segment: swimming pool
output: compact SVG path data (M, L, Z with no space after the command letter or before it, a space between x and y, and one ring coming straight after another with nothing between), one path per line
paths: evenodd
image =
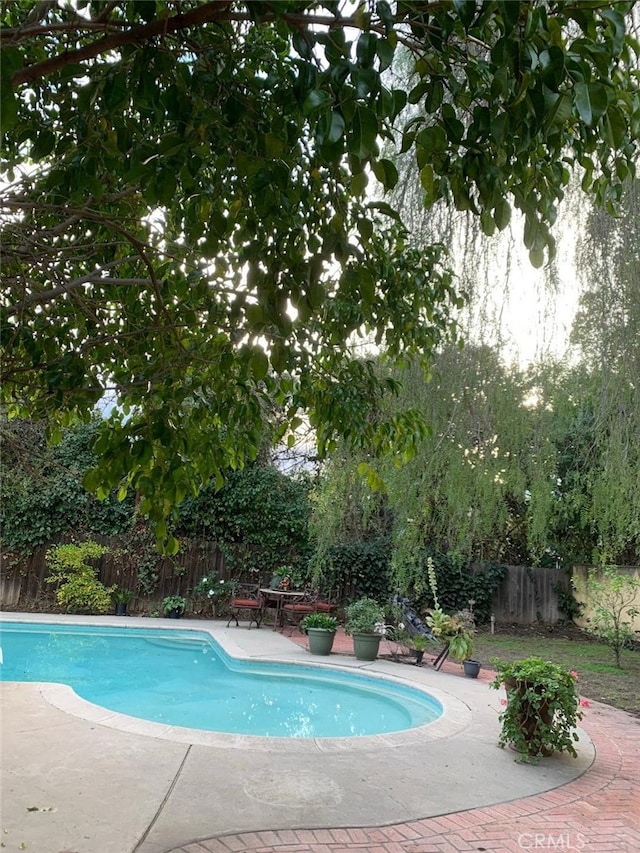
M69 685L82 699L120 713L158 723L217 732L291 738L353 737L401 731L429 724L442 715L442 705L428 694L390 681L316 667L236 660L227 655L209 634L198 630L125 628L16 622L6 622L0 627L3 653L2 681L57 682Z

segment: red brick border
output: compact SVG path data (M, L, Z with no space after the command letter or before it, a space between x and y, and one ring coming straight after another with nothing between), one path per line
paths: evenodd
M300 830L268 830L215 837L181 846L170 853L347 853L352 850L373 853L519 853L575 852L594 853L637 853L640 849L640 718L593 701L582 722L596 749L595 763L579 778L559 788L513 802L383 827Z

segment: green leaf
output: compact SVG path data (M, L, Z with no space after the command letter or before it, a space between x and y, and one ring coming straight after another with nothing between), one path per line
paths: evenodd
M427 164L420 172L420 181L423 188L427 193L429 197L433 196L434 190L434 171L431 165Z
M304 115L308 116L317 111L329 105L332 101L332 97L327 92L320 90L312 90L305 99L302 107Z
M356 56L358 64L362 67L367 68L371 66L376 55L378 38L373 32L362 32L358 39L356 49Z
M416 138L416 143L419 149L424 149L430 160L434 153L446 152L448 146L447 135L441 126L437 125L432 127L426 128L420 131Z
M407 101L407 93L401 89L392 89L393 103L391 118L393 121L399 115L406 105Z
M626 30L624 18L620 11L605 8L600 11L600 15L611 24L614 33L613 40L613 46L614 54L618 55L622 51Z
M256 350L252 355L249 363L252 374L256 381L262 381L267 375L269 367L269 361L267 355L261 350Z
M541 248L535 248L530 250L529 254L529 258L531 263L534 268L538 269L542 267L544 263L544 250Z
M502 230L508 226L511 218L511 209L509 203L503 198L498 201L494 210L494 220L499 230Z
M102 481L102 476L100 471L97 467L86 471L82 480L83 486L89 493L95 493L99 487Z
M359 197L363 196L366 190L368 183L368 178L366 172L362 171L353 176L350 183L350 189L354 196Z
M378 54L380 71L383 71L390 67L393 61L394 53L395 53L394 48L387 39L382 38L378 40L376 49Z
M4 134L14 126L17 120L18 112L18 101L13 89L12 80L13 74L22 68L23 64L22 53L16 48L1 48L0 53L0 133Z
M625 141L627 130L627 125L624 116L620 110L614 106L610 106L606 114L605 121L605 129L610 147L614 149L621 149Z
M361 160L378 154L377 140L378 130L378 122L374 113L368 108L361 106L357 106L352 121L352 128L348 140L348 150Z
M169 536L166 541L163 548L164 553L170 556L177 554L179 550L179 542L174 536Z
M487 236L491 236L495 233L496 225L494 218L490 212L486 210L483 210L480 216L480 222L483 233Z
M442 81L438 78L432 80L428 89L424 104L426 112L430 113L434 113L441 107L444 97L444 87Z
M453 4L465 28L468 29L471 25L475 17L476 11L476 4L475 0L453 0Z
M356 271L356 277L357 285L361 299L367 304L372 305L375 299L375 282L369 271L365 269L360 269Z
M332 110L331 117L327 135L327 141L330 143L335 143L343 136L345 128L345 122L344 118L340 112L336 110Z
M357 221L357 227L360 234L364 241L368 241L372 237L374 228L373 223L369 219L361 218Z
M44 129L39 133L32 150L32 158L36 161L45 158L54 150L56 138L53 132L48 129Z
M563 50L556 46L551 46L549 49L542 51L539 58L540 62L542 79L546 86L553 91L557 92L565 77L565 59Z
M280 137L273 133L267 133L265 136L265 151L268 157L274 159L281 157L285 148L285 142Z
M457 117L454 108L449 104L445 104L441 110L443 124L448 138L453 144L459 144L462 140L464 136L464 125Z
M377 161L373 161L371 165L373 171L376 177L387 191L394 188L398 181L398 172L394 164L390 160L382 159Z
M595 125L600 117L606 112L608 104L607 92L603 84L599 83L576 83L574 86L574 101L580 117L585 124L590 127Z

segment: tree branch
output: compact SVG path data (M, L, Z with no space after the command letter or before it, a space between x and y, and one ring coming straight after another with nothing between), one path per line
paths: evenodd
M150 23L125 32L112 34L74 51L68 51L60 55L26 67L15 72L12 78L12 83L14 87L41 79L68 65L88 60L110 51L128 44L147 41L156 36L175 32L195 26L225 20L238 19L239 15L231 15L229 0L213 0L184 14L179 14L169 18L156 20Z
M91 283L114 284L149 284L151 279L129 279L107 278L101 277L104 270L111 269L136 258L137 255L112 261L93 271L75 280L43 292L30 294L16 304L10 305L5 308L6 317L20 313L29 305L37 303L47 302L64 293L68 293L85 284Z
M233 11L229 0L213 0L188 12L152 22L121 33L114 33L74 51L67 51L60 55L33 64L15 72L12 78L12 84L15 88L25 83L31 83L48 76L68 65L85 61L129 44L148 41L156 36L177 32L209 23L252 21L252 16L245 12ZM311 26L360 28L354 16L346 17L292 13L283 13L280 18L298 29ZM273 20L277 17L273 12L262 16L260 20L264 22ZM87 26L106 26L99 20L87 22ZM378 29L381 25L370 22L370 29ZM5 37L15 35L15 31L5 31ZM38 33L42 34L48 28L40 27ZM79 25L75 21L73 27L76 32ZM427 5L439 6L440 2ZM0 40L4 37L0 30Z

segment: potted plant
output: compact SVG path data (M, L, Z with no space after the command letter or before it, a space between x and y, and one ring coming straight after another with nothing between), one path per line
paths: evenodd
M346 613L345 632L353 637L355 655L357 659L369 661L375 660L378 654L380 641L385 632L385 618L383 609L375 600L369 597L364 597L346 606Z
M479 674L481 667L481 662L471 658L467 658L462 661L463 669L465 677L473 678L477 678Z
M121 588L117 588L112 595L115 607L115 615L124 616L127 612L127 606L133 598L133 591Z
M480 667L480 663L471 659L474 643L474 632L471 619L467 611L452 615L446 614L439 608L435 608L426 619L434 637L440 640L445 645L445 649L438 658L443 661L447 655L462 664L466 677L477 677Z
M461 663L470 658L473 651L473 636L471 632L461 624L457 624L448 638L448 647L450 656L456 661Z
M565 751L577 758L574 742L579 740L575 728L582 715L576 681L577 674L557 664L534 657L509 662L492 661L496 667L496 676L490 686L497 689L503 684L507 692L506 707L499 717L502 727L499 739L499 746L509 745L521 754L520 761L537 762L543 756Z
M302 620L300 624L300 630L308 636L310 653L318 655L329 655L331 651L337 628L338 622L336 618L324 613L317 612L306 615Z
M163 611L165 615L170 618L180 618L184 613L186 606L186 600L183 596L177 595L164 597L163 604Z
M285 591L290 590L302 589L305 583L306 576L302 568L297 567L290 565L282 565L274 570L270 583L271 588L276 589L280 589Z
M409 640L411 647L415 652L416 659L415 663L418 667L422 664L424 653L428 645L429 641L427 637L423 635L415 635Z

